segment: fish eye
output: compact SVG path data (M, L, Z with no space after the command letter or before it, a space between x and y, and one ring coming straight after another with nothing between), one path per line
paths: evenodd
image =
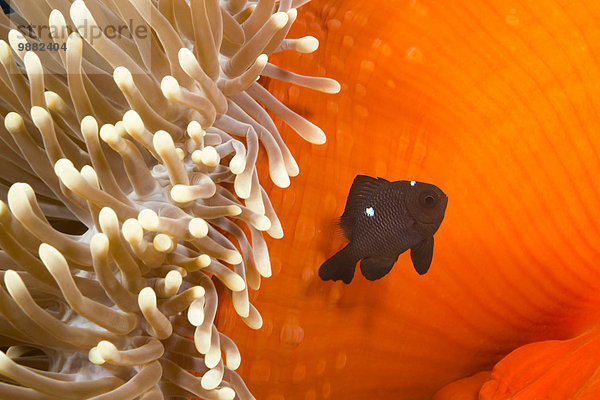
M431 191L426 191L421 194L419 201L422 206L426 208L431 208L435 206L437 202L437 197L435 193Z

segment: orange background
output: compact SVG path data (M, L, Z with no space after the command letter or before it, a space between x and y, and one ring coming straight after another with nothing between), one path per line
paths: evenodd
M597 323L600 307L599 230L600 74L600 2L593 0L461 1L407 1L313 1L300 9L291 37L312 35L320 39L320 48L310 56L285 52L271 58L272 62L294 72L336 78L343 87L338 95L327 95L272 80L268 89L297 112L324 129L329 141L323 146L309 145L287 126L281 132L300 165L300 174L287 189L274 188L265 174L263 179L286 233L282 240L269 240L273 274L251 298L265 320L262 330L250 331L222 296L218 329L231 336L240 348L243 360L239 372L258 399L278 400L344 399L427 399L447 383L482 370L490 370L498 360L521 344L551 338L568 338ZM351 285L321 281L316 273L320 264L344 245L334 223L341 214L351 182L358 173L398 180L417 180L437 184L450 197L445 219L436 237L433 262L428 274L418 277L407 254L403 254L389 276L371 283L357 273Z

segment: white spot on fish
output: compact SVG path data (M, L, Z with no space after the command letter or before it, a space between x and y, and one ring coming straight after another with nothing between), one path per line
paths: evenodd
M415 186L416 185L416 181L411 181L410 184L411 186Z
M372 217L373 217L375 213L374 214L374 210L373 207L368 207L367 209L366 207L365 213L367 216Z

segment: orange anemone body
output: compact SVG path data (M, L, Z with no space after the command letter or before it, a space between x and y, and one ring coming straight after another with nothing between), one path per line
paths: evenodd
M490 377L483 385L480 391L479 400L498 400L507 399L524 400L536 398L555 399L592 400L598 398L600 393L600 376L598 369L600 362L600 330L596 328L575 338L562 341L548 341L532 343L519 348L511 353L494 367Z
M273 273L250 298L264 317L264 328L251 332L235 315L231 307L220 307L219 329L232 336L244 356L240 372L257 398L266 400L355 399L428 399L446 383L491 369L502 357L521 345L536 341L574 337L600 320L600 228L600 134L600 3L594 0L460 1L446 2L421 0L313 1L300 9L294 35L315 35L322 45L313 55L283 54L273 58L274 62L295 72L333 77L341 82L342 90L338 95L319 94L279 82L269 82L270 91L324 130L329 140L324 146L308 145L288 127L282 132L301 168L289 189L269 188L270 195L286 232L283 239L269 241ZM316 273L320 264L345 244L334 223L342 212L351 182L357 173L394 179L418 180L438 185L450 197L445 219L436 237L433 264L428 274L418 277L407 254L402 254L390 275L371 283L357 273L351 285L321 281Z

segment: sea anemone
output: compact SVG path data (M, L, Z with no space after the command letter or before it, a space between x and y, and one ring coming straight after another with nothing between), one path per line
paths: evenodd
M328 144L313 149L292 137L287 145L300 150L298 162L302 172L287 191L268 189L283 226L294 226L284 240L269 242L274 278L265 281L254 303L265 317L262 331L240 330L242 324L227 307L219 311L221 331L231 336L245 356L239 371L258 398L273 400L344 399L429 399L446 384L470 376L461 393L444 399L477 399L483 388L490 399L498 386L497 398L552 398L553 392L599 398L597 337L600 318L600 210L599 204L600 138L600 2L589 0L450 1L412 0L406 2L333 0L309 3L294 26L296 34L309 31L320 41L320 52L278 60L279 65L304 74L315 69L342 82L341 96L327 96L271 82L269 90L288 104L301 107L328 135ZM401 255L390 274L374 283L357 276L351 285L319 281L318 266L345 245L336 233L335 219L341 215L350 184L358 173L392 179L412 179L437 184L450 197L445 219L436 237L433 262L427 275L417 276L408 255ZM550 373L530 367L533 360ZM570 353L578 345L582 351Z
M324 132L281 103L256 81L260 75L331 93L340 88L334 80L296 75L267 62L270 54L289 49L308 54L319 44L315 38L285 39L303 1L190 0L21 1L10 3L0 21L0 75L0 113L4 119L0 133L2 172L0 191L8 203L0 202L1 283L0 288L0 398L153 399L198 396L209 399L253 398L236 371L242 359L235 343L215 328L219 292L231 296L234 310L252 330L262 327L261 315L249 300L248 289L258 289L261 278L272 275L264 233L278 239L284 232L265 190L261 186L256 165L260 144L266 152L269 177L279 187L287 187L300 170L265 108L275 114L311 143L325 143Z

